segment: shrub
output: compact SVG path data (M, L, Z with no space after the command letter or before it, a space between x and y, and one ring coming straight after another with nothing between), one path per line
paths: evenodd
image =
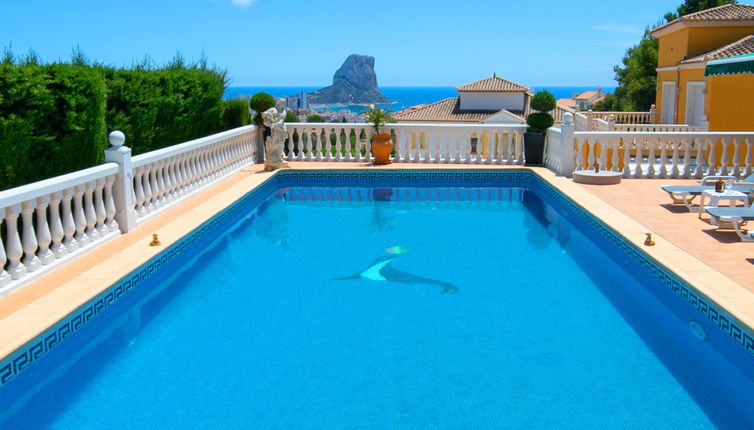
M292 111L288 110L287 112L286 110L286 116L284 120L284 122L299 122L300 120L298 116L294 113Z
M248 101L238 99L236 100L224 100L222 104L224 109L223 118L223 129L231 129L250 124L249 108L247 102Z
M270 95L264 92L260 92L252 96L250 100L249 105L255 112L254 121L257 125L263 125L261 114L265 111L275 106L275 99Z
M85 168L102 161L107 143L105 123L105 82L101 74L93 68L61 64L16 66L7 63L0 65L0 157L0 190Z
M307 116L306 121L306 122L311 123L321 123L325 122L325 119L321 116L317 114L312 114Z
M89 167L103 161L103 151L107 146L107 131L117 129L125 133L128 145L136 154L164 147L210 134L249 122L240 108L221 101L226 83L225 72L209 69L201 62L195 65L175 64L158 70L144 64L128 70L89 64L80 54L72 64L41 64L36 60L19 64L6 52L0 70L0 190Z
M556 106L556 102L553 95L546 91L540 91L533 96L530 101L530 107L537 112L529 114L526 119L528 126L527 132L543 132L554 124L554 120L550 113Z
M556 108L556 101L553 95L547 91L540 91L535 94L531 99L530 104L531 108L537 111L542 112L549 112Z

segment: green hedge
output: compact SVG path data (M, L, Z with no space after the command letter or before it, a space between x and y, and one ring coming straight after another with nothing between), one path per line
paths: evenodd
M0 62L0 190L82 169L102 162L108 131L121 130L126 136L126 145L138 154L248 124L248 109L245 101L223 101L222 97L226 84L225 73L201 65L196 66L174 65L159 69L142 68L120 69L82 64L15 64Z
M94 165L102 161L107 142L105 119L106 87L102 74L91 68L57 64L41 66L16 66L0 63L0 161L0 190L62 174Z

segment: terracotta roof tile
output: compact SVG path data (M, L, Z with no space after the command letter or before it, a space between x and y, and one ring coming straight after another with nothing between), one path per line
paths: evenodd
M471 83L455 88L460 92L526 92L530 90L528 87L493 75L494 76Z
M688 25L693 25L697 23L722 22L739 22L743 23L750 22L754 23L754 6L742 4L727 4L686 15L675 20L655 28L649 32L654 35L667 29L674 27L679 24Z
M577 96L576 98L575 96L575 100L588 100L588 99L596 96L599 95L599 91L585 91Z
M481 123L502 110L460 110L460 100L458 97L445 99L422 108L394 115L396 121L413 122L449 122L472 123ZM551 113L557 122L562 122L564 113L573 111L558 105ZM509 109L507 111L524 121L526 117L532 111L528 105L524 111Z
M404 113L395 115L396 121L428 121L451 122L476 123L480 123L500 111L498 110L460 110L460 99L457 97L445 99L427 106Z
M754 6L743 4L727 4L683 16L677 19L681 21L694 22L719 21L743 21L754 20Z
M754 35L749 35L735 42L697 56L689 58L681 62L681 64L685 64L710 61L713 60L754 53Z

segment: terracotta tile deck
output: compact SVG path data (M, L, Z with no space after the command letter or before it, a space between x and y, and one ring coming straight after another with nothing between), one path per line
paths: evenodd
M659 188L663 185L697 185L699 180L669 179L623 179L621 184L605 186L591 185L578 185L580 186L646 227L648 232L654 232L689 254L705 263L750 291L754 292L754 243L741 241L733 230L719 230L704 220L699 219L697 213L690 213L683 205L671 205L671 200L665 192Z
M740 243L734 233L720 233L687 211L668 207L669 198L658 187L665 183L697 183L689 180L625 180L621 185L603 186L582 186L542 168L532 168L534 172L568 195L575 201L612 226L636 246L643 247L644 232L655 231L657 246L643 249L687 281L696 289L714 300L745 325L754 326L754 243ZM197 227L272 175L261 171L261 165L248 167L148 220L127 235L119 237L73 260L67 264L0 299L0 359L31 341L61 319L74 312L124 276ZM363 163L292 162L291 168L314 169L484 169L521 168L516 166L404 164L376 167ZM159 233L162 247L148 247L153 232Z

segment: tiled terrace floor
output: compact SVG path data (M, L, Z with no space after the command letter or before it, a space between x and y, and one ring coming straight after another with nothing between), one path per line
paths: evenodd
M623 179L621 184L604 186L592 185L579 185L599 198L646 227L648 232L654 232L747 289L754 292L754 243L741 241L733 230L721 230L698 217L698 213L690 213L683 205L671 205L671 200L665 192L660 189L661 185L698 185L698 180L670 179Z

